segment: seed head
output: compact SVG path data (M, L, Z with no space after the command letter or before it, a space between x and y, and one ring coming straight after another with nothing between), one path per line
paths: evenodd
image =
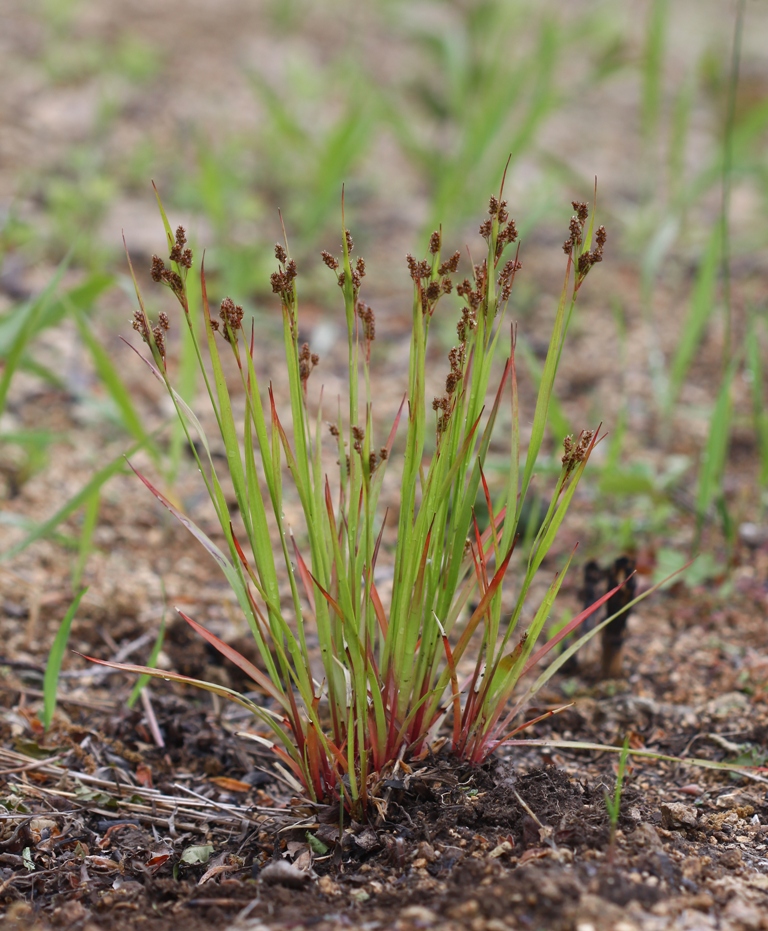
M440 265L438 269L438 275L443 276L455 273L457 270L461 255L460 251L456 251L451 257Z
M289 259L286 263L284 269L281 269L271 274L270 279L273 293L280 294L283 304L291 304L293 300L293 282L297 276L297 267L294 259Z
M588 204L585 202L572 201L572 206L580 223L583 225L588 218L589 214Z
M149 344L149 329L145 315L140 310L136 310L133 315L132 324L133 329L138 332L145 343Z
M171 250L169 256L170 260L174 262L184 269L189 269L192 265L192 253L190 249L184 248L187 242L186 234L183 226L178 226L176 232L174 245Z
M228 297L221 302L219 317L224 324L223 334L226 340L230 342L230 331L235 332L242 328L243 309L240 305L236 305L232 299Z
M411 278L415 281L431 277L431 268L427 260L419 262L409 253L406 257L406 261L408 266Z
M160 325L156 325L152 330L154 342L162 359L165 360L166 353L164 331Z
M561 461L567 474L571 473L578 463L583 462L586 458L590 448L594 434L594 430L587 430L580 433L577 443L571 435L565 437L563 442L564 450L564 454Z
M362 323L363 337L368 344L375 339L376 332L375 327L375 316L371 307L359 301L356 307L357 314Z
M332 270L338 270L339 266L339 261L333 256L328 252L324 250L321 254L323 261L326 266Z
M306 391L306 384L311 373L314 368L319 362L319 355L315 353L311 353L310 348L308 343L304 343L301 348L299 354L299 368L300 378Z
M156 255L152 255L151 272L151 277L155 282L160 283L164 281L164 275L167 271L164 264L163 260Z

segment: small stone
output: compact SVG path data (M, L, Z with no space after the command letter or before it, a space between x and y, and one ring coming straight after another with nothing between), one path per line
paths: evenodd
M292 888L301 888L310 881L310 876L307 872L299 870L293 865L284 860L272 860L260 872L259 877L262 881L268 884L282 885Z
M429 927L437 922L438 916L435 912L428 908L421 906L409 906L402 910L399 916L400 918L411 922L421 927Z
M490 918L485 925L486 931L512 931L512 926L498 918Z
M662 803L661 810L662 826L667 830L682 830L696 827L698 816L695 808L687 806L682 803Z
M757 548L764 544L768 539L768 526L764 526L751 522L745 522L739 525L739 536L743 543L752 548Z
M426 859L429 862L433 862L439 855L429 843L425 842L421 842L417 848L417 857Z
M476 900L472 899L465 902L457 904L451 907L448 912L449 917L459 919L471 918L475 916L479 913L479 904Z
M658 851L662 850L663 846L657 830L655 826L649 822L641 822L630 835L635 846L647 848L651 850Z
M747 798L742 791L737 790L732 792L726 793L719 796L715 801L716 807L722 809L735 809L748 803L752 800Z
M337 883L332 880L329 876L321 876L318 882L318 888L323 895L330 896L336 896L340 894L340 889Z
M750 703L748 696L740 692L733 691L721 695L707 703L705 710L707 714L720 719L736 715L742 715L746 716L749 713Z
M762 926L762 913L757 907L734 895L728 903L725 909L725 916L733 922L737 927L746 931L758 931Z

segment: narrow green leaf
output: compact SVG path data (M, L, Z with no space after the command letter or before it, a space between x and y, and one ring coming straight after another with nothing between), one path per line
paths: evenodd
M699 471L696 509L698 529L699 534L710 507L717 496L722 494L722 482L730 439L732 400L732 384L737 364L735 359L727 370L719 391L712 414L706 447L702 454Z
M82 598L88 589L84 588L78 593L70 605L61 623L49 652L44 678L44 700L42 720L43 726L47 730L52 722L56 707L58 679L70 632L71 625Z
M87 560L91 552L93 535L98 521L100 502L100 494L97 490L86 503L83 522L79 538L78 557L73 570L72 584L74 589L79 588Z
M125 457L121 454L105 467L97 472L85 486L56 512L52 517L40 524L22 541L0 554L0 563L9 560L38 540L49 536L60 524L74 513L82 506L90 502L92 498L112 476L122 471L125 466ZM137 444L129 450L128 456L135 453L143 444Z

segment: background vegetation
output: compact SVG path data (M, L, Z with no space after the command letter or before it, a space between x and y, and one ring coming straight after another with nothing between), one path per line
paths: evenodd
M654 0L637 4L527 0L275 2L119 3L110 0L7 0L2 48L2 167L0 171L0 449L3 588L42 587L41 559L65 548L68 584L49 566L65 608L83 580L92 584L83 604L114 602L117 583L99 589L99 561L109 557L107 527L128 487L122 453L137 448L186 506L181 436L135 362L116 347L133 308L122 249L121 230L139 270L164 243L149 180L157 182L172 222L183 222L198 253L205 246L210 290L233 295L256 318L266 346L281 328L268 281L281 210L310 307L313 345L325 345L331 373L338 330L325 311L336 296L316 255L323 248L337 249L340 184L346 183L347 222L368 262L367 296L378 312L381 375L397 374L410 303L403 259L439 220L450 245L477 242L472 219L494 189L510 152L507 195L520 227L523 269L509 313L520 322L522 358L534 383L542 363L539 335L551 319L560 285L558 250L571 198L591 200L595 175L599 180L600 219L609 229L608 274L585 296L550 417L553 438L601 419L611 434L585 476L583 499L590 516L581 537L589 552L647 549L658 576L703 550L687 579L727 587L738 546L761 539L768 473L768 419L765 402L768 81L766 9L758 3ZM181 392L191 398L197 387L181 349ZM449 346L455 313L445 315L444 348Z

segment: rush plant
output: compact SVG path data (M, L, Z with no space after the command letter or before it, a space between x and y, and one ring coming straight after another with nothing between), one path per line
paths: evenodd
M598 437L593 429L565 439L562 467L541 525L523 554L515 554L522 510L543 442L556 373L579 290L593 265L601 260L606 237L584 203L576 202L565 245L566 269L529 437L521 438L515 359L515 333L504 317L519 268L516 224L509 216L501 188L479 230L488 252L455 287L460 252L443 256L441 232L432 234L426 258L406 260L414 287L408 390L387 436L375 439L370 361L375 334L374 312L360 299L365 267L342 220L341 255L322 254L343 295L348 351L348 397L326 424L321 392L313 400L309 385L319 358L299 338L298 270L286 244L276 245L272 288L281 303L291 422L284 422L271 385L265 392L259 382L259 344L243 324L243 309L227 297L215 312L208 302L204 267L200 270L202 309L191 307L187 282L194 261L182 227L173 232L161 204L170 260L153 257L152 278L169 288L181 307L181 326L188 326L226 456L226 470L237 504L237 517L227 502L208 438L195 413L175 390L164 337L172 322L164 312L153 326L138 288L133 325L152 354L142 358L168 391L216 511L225 543L221 548L143 476L141 480L211 554L225 574L258 646L261 662L257 667L181 611L190 626L252 679L256 696L146 667L105 663L121 669L194 684L250 709L296 787L313 800L342 804L358 818L375 809L383 779L399 763L428 752L444 723L455 755L478 763L527 725L517 719L534 686L521 693L519 681L613 592L566 624L552 640L536 648L565 573L553 577L540 604L531 607L531 586L553 544ZM453 289L463 302L442 396L427 397L427 342L438 304ZM502 405L507 405L509 467L498 493L492 495L483 468ZM397 467L400 493L395 550L382 543L387 514L378 506L386 469ZM289 493L300 503L304 524L297 540L284 515L283 504ZM514 555L520 556L515 599L502 602L502 583ZM392 594L381 593L376 566L387 561L391 564ZM402 422L405 434L402 461L394 463L395 437ZM479 498L490 517L483 530L473 514ZM493 367L498 353L509 353L503 366Z

